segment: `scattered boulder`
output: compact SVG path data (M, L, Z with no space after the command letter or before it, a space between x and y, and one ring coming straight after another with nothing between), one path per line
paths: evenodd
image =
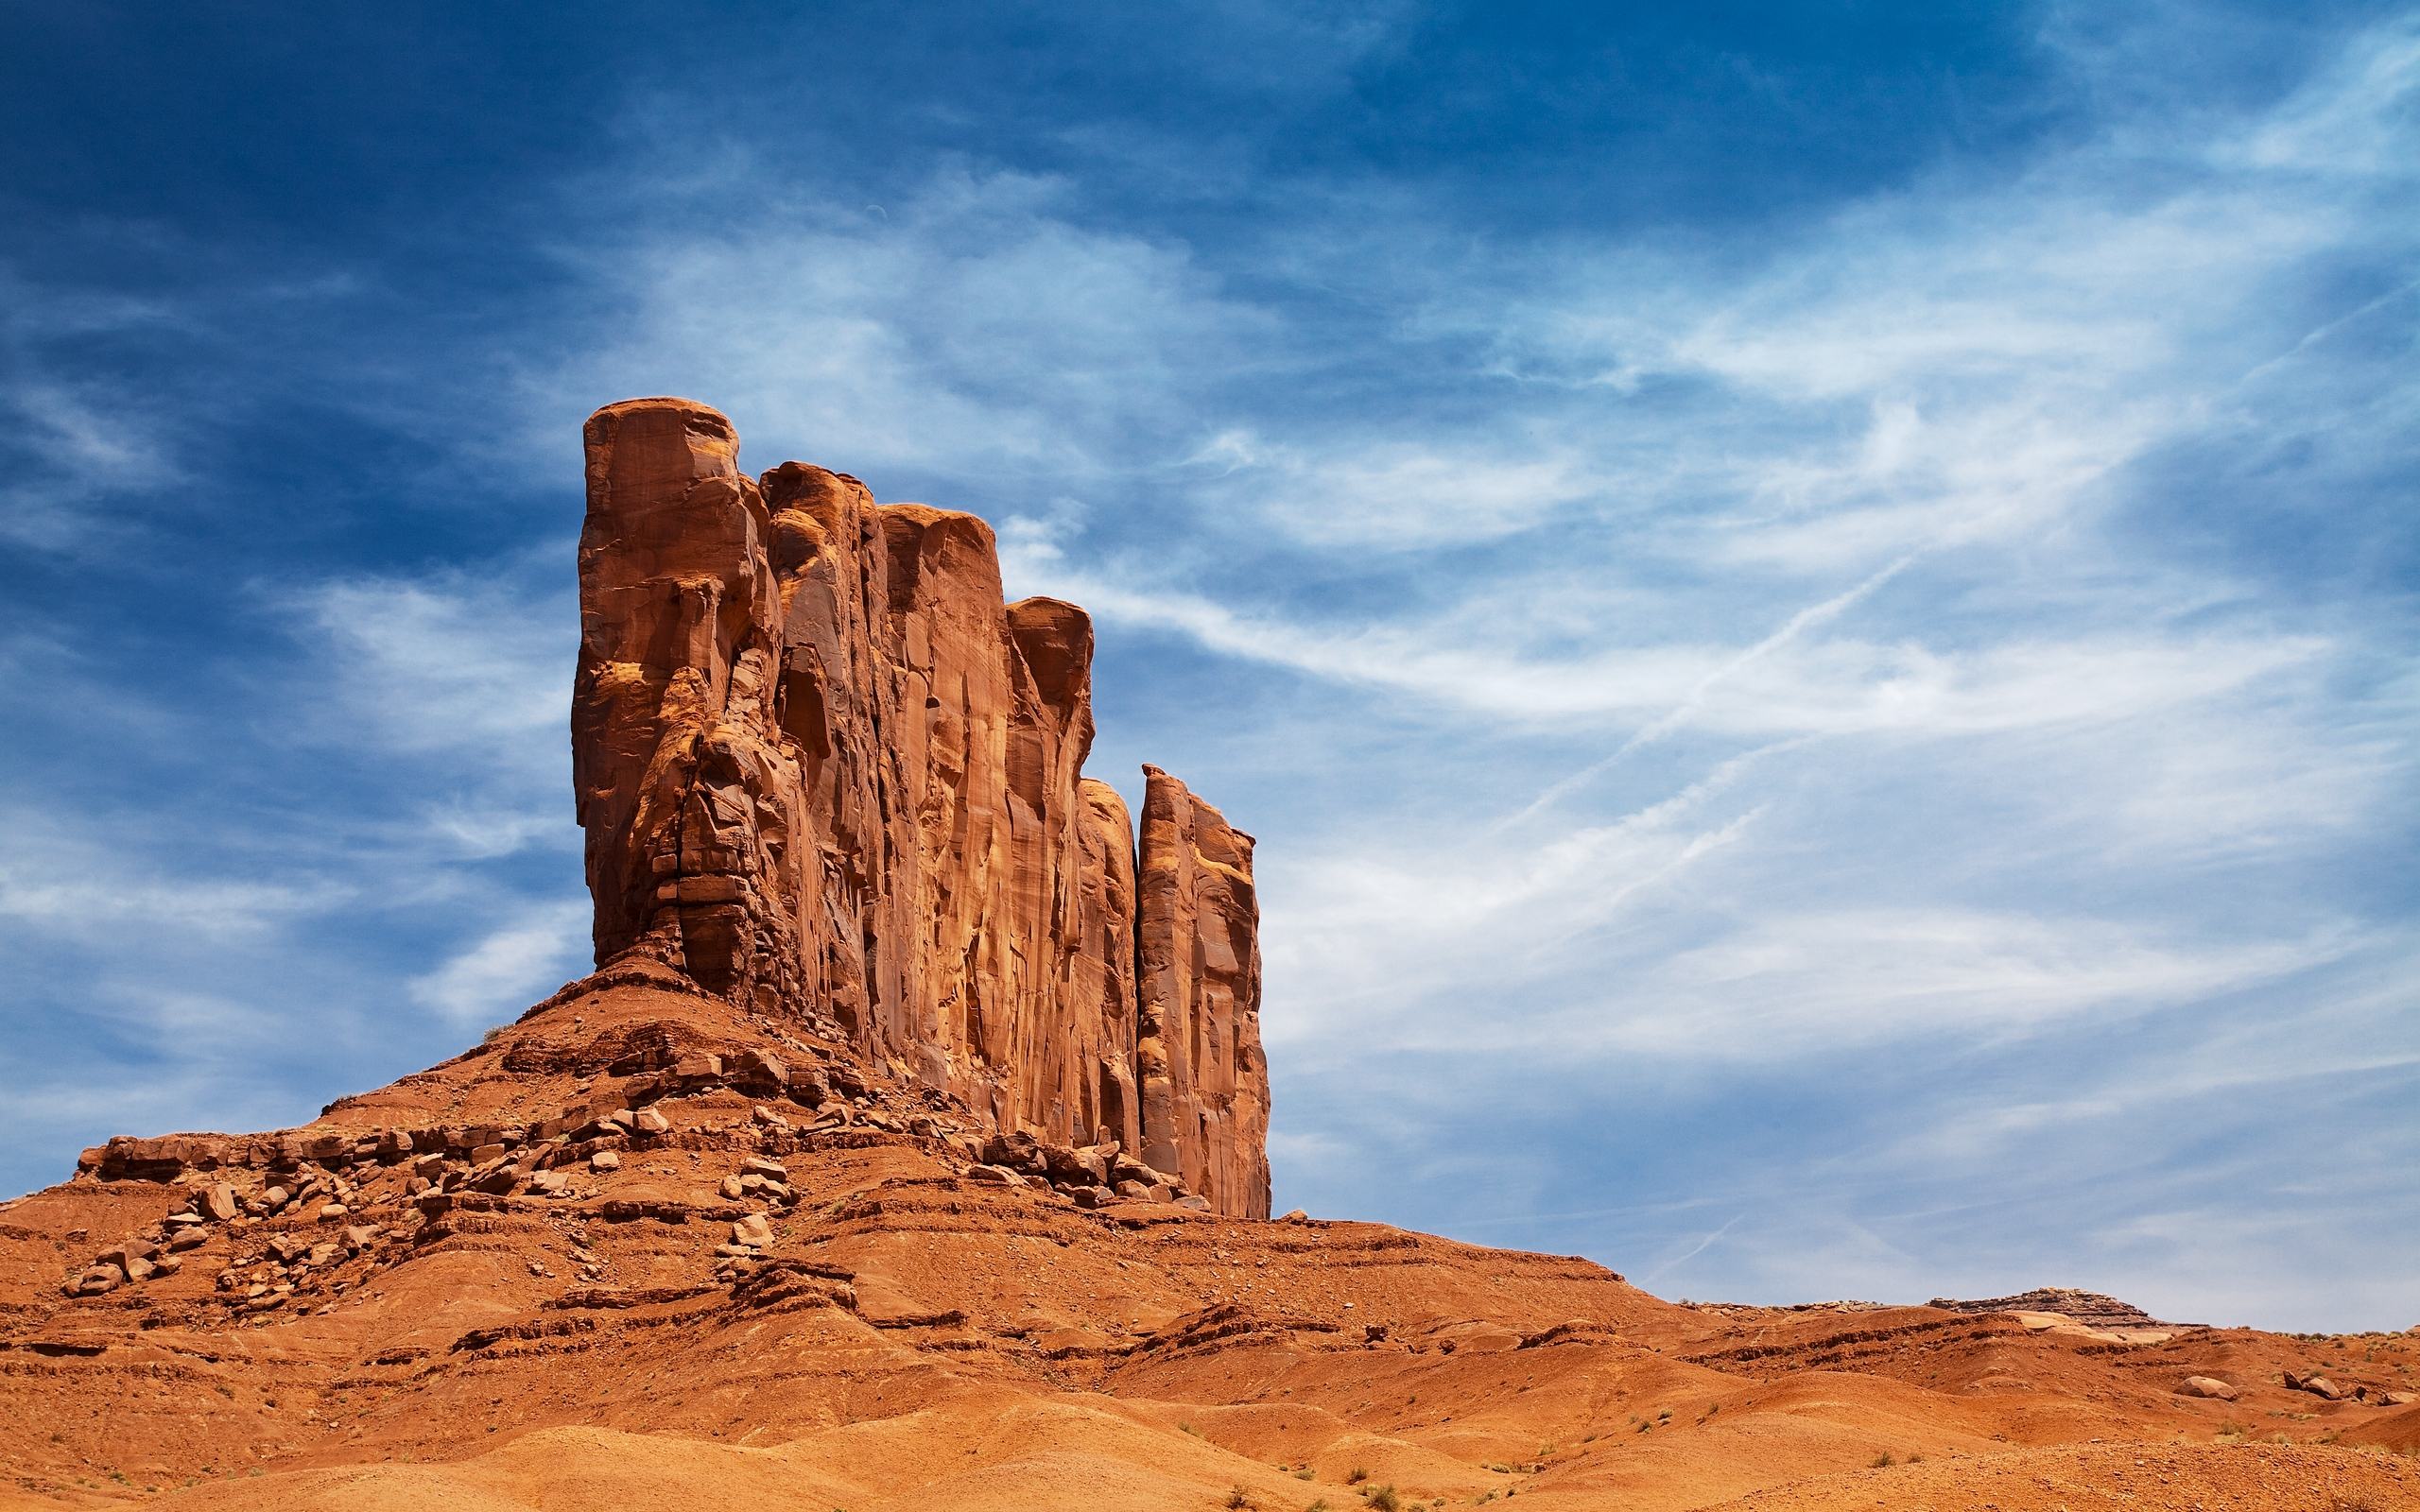
M2305 1376L2289 1371L2284 1374L2284 1384L2290 1389L2302 1391L2318 1396L2328 1401L2343 1400L2349 1394L2327 1378L2316 1374Z
M669 1131L671 1125L662 1113L652 1108L644 1108L634 1113L632 1120L635 1131L651 1135L660 1135Z
M981 1154L984 1163L1014 1170L1033 1170L1042 1167L1041 1144L1029 1132L1020 1129L993 1134L984 1142Z
M746 1091L782 1093L786 1091L789 1076L788 1070L780 1059L769 1052L752 1048L740 1052L734 1057L730 1070L730 1080L735 1087Z
M734 1243L753 1247L762 1247L772 1243L773 1235L769 1222L763 1213L752 1213L732 1224L732 1237Z
M1026 1183L1025 1178L1017 1173L1000 1165L978 1163L970 1167L966 1173L967 1178L977 1182L998 1184L1013 1187L1023 1187Z
M593 1169L601 1172L612 1172L619 1169L621 1162L620 1157L614 1150L598 1150L590 1157L590 1164Z
M1054 1183L1069 1186L1104 1186L1109 1179L1109 1155L1098 1147L1072 1148L1056 1145L1043 1145L1044 1165Z
M2225 1382L2212 1377L2196 1375L2187 1377L2173 1389L2177 1395L2228 1401L2236 1400L2238 1394L2237 1388Z
M810 1108L821 1107L830 1097L830 1085L821 1071L813 1067L804 1067L792 1072L786 1091L792 1101Z
M80 1274L72 1285L72 1291L78 1296L98 1296L112 1290L127 1280L126 1273L113 1264L95 1264Z
M137 1263L154 1258L161 1253L161 1246L153 1241L138 1237L102 1250L95 1259L95 1263L113 1265L130 1274Z

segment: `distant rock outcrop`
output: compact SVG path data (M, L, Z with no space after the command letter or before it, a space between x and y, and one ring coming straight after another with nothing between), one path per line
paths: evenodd
M2161 1322L2133 1305L2105 1295L2066 1288L2040 1288L2003 1297L1966 1300L1936 1297L1928 1303L1933 1307L1966 1314L2000 1313L2051 1314L2088 1328L2107 1330L2155 1330L2181 1327Z
M1072 1147L1115 1143L1235 1215L1268 1215L1267 1080L1258 1030L1258 963L1251 840L1167 774L1150 770L1141 845L1116 791L1080 774L1092 740L1090 619L1077 606L1039 597L1005 606L993 533L977 517L917 505L879 505L856 478L792 461L753 479L739 472L734 427L705 405L658 397L608 405L586 425L588 512L579 550L582 636L571 725L599 965L636 954L677 966L709 990L761 1012L818 1022L870 1056L964 1101L1005 1132L1027 1127Z

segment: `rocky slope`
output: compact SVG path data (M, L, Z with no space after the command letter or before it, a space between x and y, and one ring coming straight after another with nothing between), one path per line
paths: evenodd
M631 957L559 993L478 1048L278 1135L112 1141L64 1183L0 1207L0 1504L392 1509L769 1506L798 1509L1328 1507L1507 1500L1560 1507L2381 1508L2420 1504L2411 1336L2319 1339L2196 1328L2136 1345L1940 1308L1678 1306L1583 1259L1495 1251L1358 1222L1238 1219L1115 1188L1126 1157L1002 1134L951 1095L783 1014L736 1005L655 961Z

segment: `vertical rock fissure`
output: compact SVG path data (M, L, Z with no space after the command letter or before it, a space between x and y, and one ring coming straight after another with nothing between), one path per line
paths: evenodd
M1248 837L1168 774L1149 767L1140 831L1119 797L1081 772L1093 740L1091 620L1076 606L1043 597L1004 604L994 538L978 518L921 505L879 505L857 479L796 462L747 478L730 422L705 405L660 398L608 405L587 424L588 512L580 545L582 639L571 725L599 963L636 951L679 966L707 988L760 1011L832 1024L871 1058L903 1068L1011 1127L1071 1144L1112 1139L1231 1214L1267 1215L1267 1083L1258 1033L1259 969Z

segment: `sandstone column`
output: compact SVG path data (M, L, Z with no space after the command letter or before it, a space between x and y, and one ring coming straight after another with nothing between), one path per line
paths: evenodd
M775 788L782 756L768 741L776 651L774 586L764 544L769 523L756 484L737 472L735 432L718 412L685 400L646 398L608 406L586 425L588 507L579 555L582 632L572 714L576 794L596 911L595 936L599 961L636 948L676 962L714 991L747 991L783 976L775 856L769 853L752 796Z
M1156 1169L1181 1177L1219 1211L1252 1217L1269 1214L1270 1180L1266 1158L1267 1078L1258 1023L1260 965L1256 942L1257 906L1252 873L1253 840L1160 768L1148 766L1138 876L1139 1066L1142 1078L1143 1158Z

